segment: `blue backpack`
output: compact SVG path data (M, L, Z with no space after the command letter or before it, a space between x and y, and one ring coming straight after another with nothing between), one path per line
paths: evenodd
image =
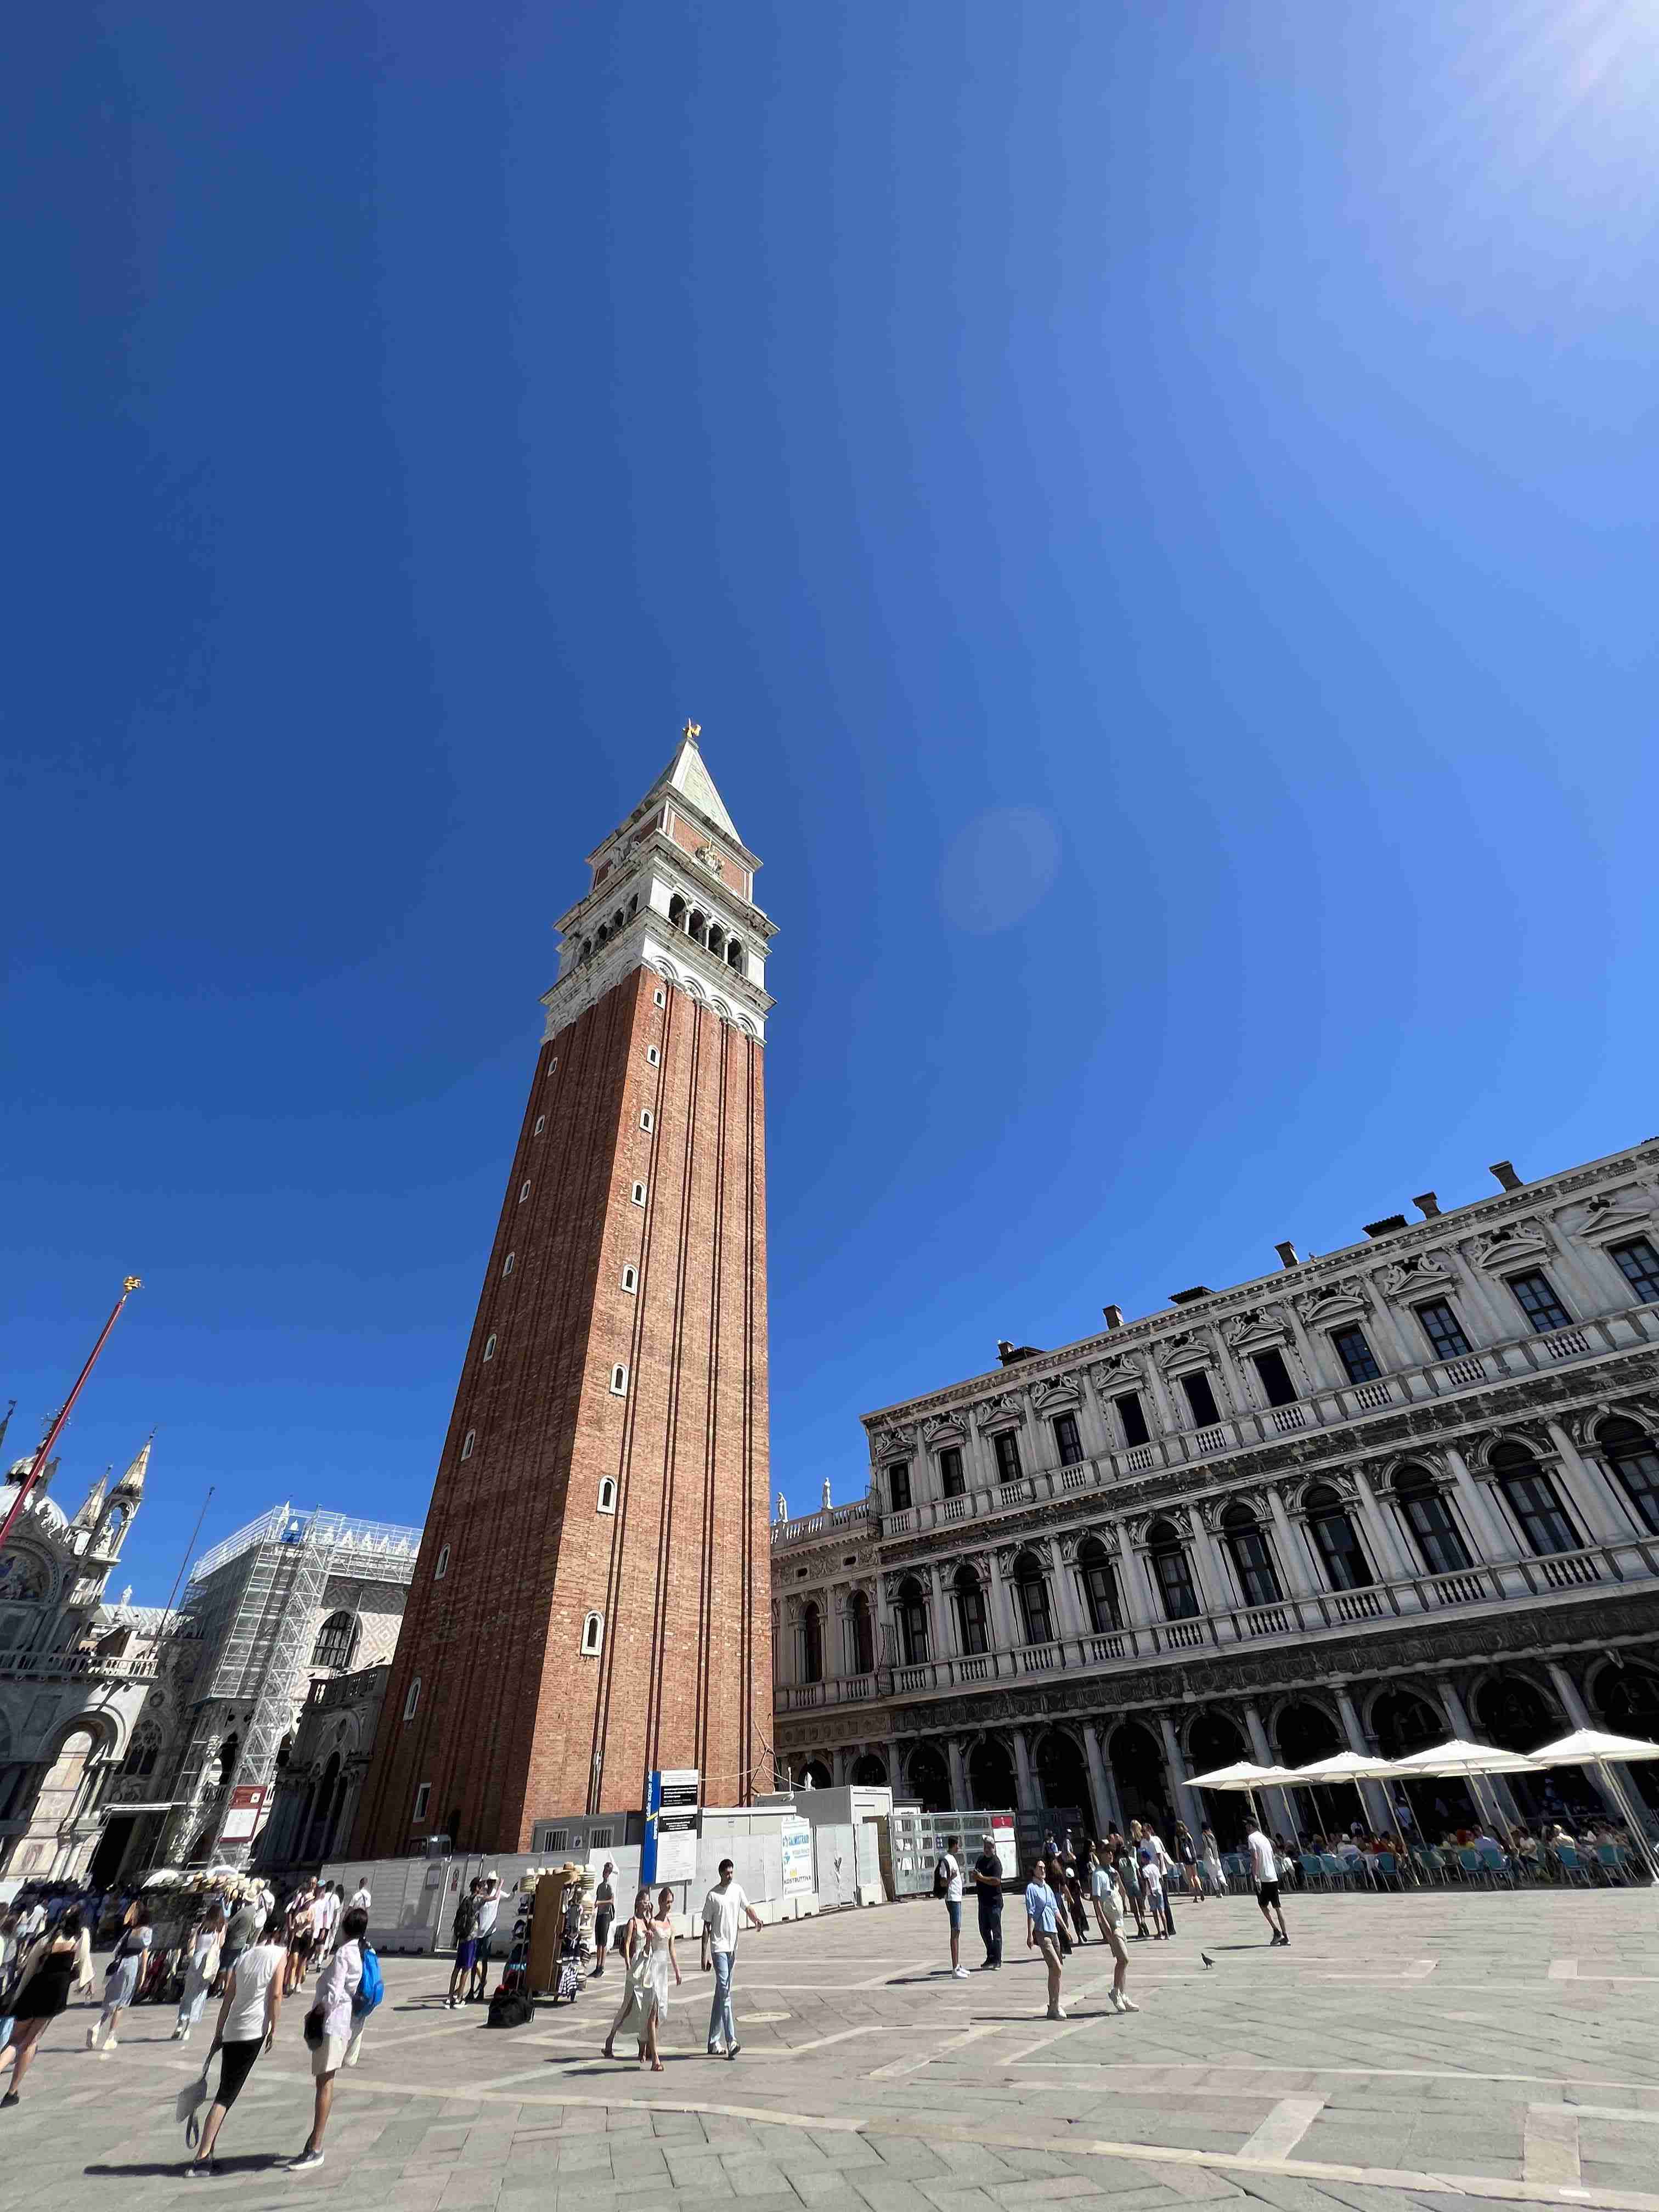
M365 2021L381 2002L384 1996L384 1982L376 1954L365 1939L361 1945L362 1972L358 1988L353 1996L352 2007L354 2017L358 2021Z

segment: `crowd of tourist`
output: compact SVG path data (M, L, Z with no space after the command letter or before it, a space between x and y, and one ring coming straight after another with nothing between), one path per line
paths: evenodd
M0 1918L0 2109L15 2106L43 2034L77 1994L99 2005L98 2019L87 2029L85 2051L106 2061L117 2051L120 2015L135 2002L167 2002L177 2007L172 2040L186 2043L212 1998L220 2004L196 2102L208 2103L207 2081L213 2057L221 2057L220 2078L188 2173L210 2174L218 2133L258 2056L271 2048L282 2006L314 1972L317 1984L304 2027L314 2081L311 2130L291 2171L319 2166L337 2070L357 2062L366 2024L380 1996L380 1969L367 1940L369 1893L361 1883L348 1900L342 1884L307 1877L281 1898L262 1881L228 1874L199 1880L182 1889L153 1884L117 1892L60 1882L27 1886ZM109 1948L99 1992L91 1957L94 1943Z

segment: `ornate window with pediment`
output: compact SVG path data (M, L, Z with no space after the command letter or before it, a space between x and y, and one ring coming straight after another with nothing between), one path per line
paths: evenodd
M1109 1556L1098 1538L1090 1537L1079 1547L1077 1563L1085 1603L1091 1630L1097 1634L1114 1632L1122 1627L1115 1570Z
M1222 1530L1245 1606L1254 1607L1281 1603L1282 1593L1271 1550L1251 1510L1241 1501L1236 1500L1228 1505L1222 1516Z
M802 1679L805 1683L816 1684L823 1680L823 1644L822 1613L817 1603L810 1601L804 1609L802 1619Z
M941 1494L945 1499L963 1496L966 1488L962 1451L958 1447L950 1446L940 1450L939 1460Z
M1254 1355L1254 1361L1268 1407L1279 1407L1293 1403L1298 1394L1281 1351L1270 1348Z
M1077 1419L1072 1412L1063 1412L1056 1416L1053 1423L1054 1432L1061 1465L1066 1467L1077 1466L1083 1461L1084 1455Z
M1350 1384L1380 1379L1381 1370L1373 1354L1364 1329L1356 1324L1339 1328L1332 1333L1331 1340Z
M1174 1525L1166 1520L1154 1522L1147 1533L1148 1550L1159 1595L1167 1620L1176 1620L1195 1617L1200 1611L1200 1602L1186 1550Z
M1047 1583L1040 1563L1033 1553L1024 1551L1014 1562L1012 1578L1025 1642L1030 1644L1045 1644L1054 1640L1053 1623Z
M1212 1426L1219 1421L1220 1416L1210 1377L1206 1372L1200 1370L1181 1376L1180 1383L1187 1400L1192 1420L1200 1427Z
M1649 1304L1659 1303L1659 1253L1645 1236L1609 1247L1610 1254L1638 1301Z
M855 1590L849 1600L847 1613L847 1630L848 1671L859 1674L868 1674L874 1669L874 1638L869 1600L863 1590Z
M962 1650L964 1656L983 1656L989 1651L988 1624L983 1589L972 1567L963 1565L955 1575L953 1586L958 1616Z
M1449 1301L1440 1297L1413 1307L1414 1314L1428 1340L1433 1358L1442 1359L1468 1356L1471 1348Z
M1443 1498L1425 1470L1416 1467L1401 1469L1393 1486L1403 1517L1427 1572L1433 1576L1467 1571L1473 1563L1461 1532Z
M998 1431L992 1439L1000 1483L1006 1485L1020 1481L1023 1475L1018 1435L1013 1429Z
M1557 1296L1546 1273L1540 1269L1533 1269L1505 1279L1531 1328L1537 1333L1546 1333L1570 1326L1570 1317Z
M1601 1421L1596 1439L1641 1524L1650 1533L1659 1535L1659 1452L1652 1437L1627 1417L1617 1416Z
M909 1509L912 1500L909 1462L897 1462L890 1464L884 1470L887 1484L890 1511L896 1512Z
M1333 1590L1342 1591L1368 1588L1374 1579L1352 1520L1336 1490L1322 1484L1309 1490L1304 1501L1310 1533L1327 1581Z
M1495 1447L1489 1460L1508 1505L1528 1547L1535 1555L1545 1556L1579 1548L1580 1540L1547 1470L1542 1469L1522 1446L1506 1443Z
M926 1596L921 1582L912 1575L901 1584L897 1595L896 1615L901 1650L905 1665L925 1664L930 1656L929 1626Z

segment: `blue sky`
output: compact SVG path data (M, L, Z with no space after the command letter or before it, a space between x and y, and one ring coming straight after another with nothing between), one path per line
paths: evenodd
M1655 64L1644 7L944 4L186 8L32 11L0 94L9 252L3 785L10 972L3 1138L9 1287L0 1378L27 1449L131 1267L146 1277L66 1441L64 1494L160 1426L149 1500L126 1554L139 1597L161 1598L210 1482L206 1541L287 1495L413 1521L423 1511L555 964L550 921L582 888L581 856L647 787L690 714L779 923L769 1059L774 1470L794 1508L864 1487L860 1412L991 1364L999 1335L1042 1345L1273 1265L1275 1239L1328 1249L1430 1186L1449 1205L1489 1190L1488 1160L1539 1174L1654 1131Z

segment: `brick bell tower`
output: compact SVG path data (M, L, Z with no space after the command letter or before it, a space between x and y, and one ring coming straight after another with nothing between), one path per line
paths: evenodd
M589 855L590 890L561 920L560 964L441 1463L356 1827L358 1856L398 1856L446 1832L465 1850L526 1851L538 1817L641 1807L653 1767L698 1767L706 1802L740 1803L772 1784L763 1081L764 964L774 927L751 898L757 858L740 840L687 724L672 762L638 807Z

